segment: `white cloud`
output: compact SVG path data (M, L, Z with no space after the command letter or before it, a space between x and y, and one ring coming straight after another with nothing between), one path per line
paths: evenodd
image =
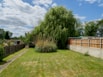
M34 0L33 3L36 4L52 4L52 0Z
M87 2L91 4L96 3L101 3L102 0L77 0L79 1L83 1Z
M82 3L79 3L79 6L82 6Z
M103 0L76 0L80 2L79 5L80 7L83 3L81 2L85 2L89 4L94 4L95 2L97 6L102 7L103 7Z
M92 3L90 4L97 2L99 0L84 0L87 2Z
M78 14L74 14L75 18L82 20L85 20L87 18L84 16L79 16Z
M103 17L103 13L101 16Z
M55 3L53 3L52 6L53 7L57 6L57 4Z
M52 4L52 0L35 0L32 2L36 5L44 5L46 7L50 7L48 6Z
M33 6L28 3L24 2L21 0L3 0L0 4L0 28L5 28L3 29L8 30L12 32L13 32L14 36L18 36L22 35L26 32L30 31L33 27L37 26L39 21L42 20L43 20L44 16L47 11L47 8L49 8L49 6L53 6L54 4L57 5L51 0L35 0L32 2L36 5ZM44 6L46 7L41 7ZM40 5L42 4L42 6Z
M97 6L103 7L103 3L102 3Z

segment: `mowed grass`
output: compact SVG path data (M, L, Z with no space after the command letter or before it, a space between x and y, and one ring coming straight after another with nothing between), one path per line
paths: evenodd
M15 52L8 56L3 59L3 62L0 62L0 66L1 65L7 62L13 58L15 58L16 55L18 55L24 51L28 50L25 48L23 49L22 49L19 51Z
M93 57L87 56L85 56L82 54L67 50L58 50L58 52L52 53L38 53L34 51L36 50L32 49L29 49L26 53L19 58L17 59L6 68L8 69L5 69L1 74L0 72L0 77L103 77L103 60L98 59Z
M25 48L26 49L21 49L21 50L14 53L4 58L3 61L7 61L13 58L17 55L18 55L24 51L28 50Z

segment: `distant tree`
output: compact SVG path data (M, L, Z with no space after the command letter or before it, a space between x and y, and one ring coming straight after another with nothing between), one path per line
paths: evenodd
M76 36L77 37L84 36L84 29L85 28L81 27L77 29L76 30L76 34L75 32Z
M4 39L5 35L5 33L4 29L0 29L0 39Z
M75 36L77 37L84 36L84 27L82 26L84 26L78 18L77 21L75 25Z
M13 39L19 39L19 37L15 37L17 36L13 37L11 38Z
M19 38L26 44L28 44L32 41L31 38L32 40L31 33L27 32L29 33L25 33L25 36L20 36Z
M100 36L102 36L103 38L103 19L102 19L98 21L97 22L98 30L100 34Z
M6 31L5 34L5 39L10 39L12 35L12 33L8 31Z
M85 24L85 35L88 36L96 36L96 34L98 27L95 22L92 21Z

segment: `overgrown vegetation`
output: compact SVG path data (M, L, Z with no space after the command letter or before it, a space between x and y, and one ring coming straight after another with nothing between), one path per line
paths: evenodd
M57 47L55 42L53 40L45 39L38 39L35 45L35 50L38 52L56 52L57 51Z
M4 47L0 45L0 60L1 62L4 57Z

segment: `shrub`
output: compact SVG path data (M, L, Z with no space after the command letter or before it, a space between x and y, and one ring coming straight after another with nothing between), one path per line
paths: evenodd
M87 52L83 54L86 56L89 56L89 53Z
M36 43L35 48L36 51L39 52L56 52L57 51L57 47L55 42L54 41L46 40L48 39L44 40L39 39Z
M29 48L34 48L35 46L31 41L29 44Z
M0 45L0 60L1 62L4 56L4 50L3 46Z

